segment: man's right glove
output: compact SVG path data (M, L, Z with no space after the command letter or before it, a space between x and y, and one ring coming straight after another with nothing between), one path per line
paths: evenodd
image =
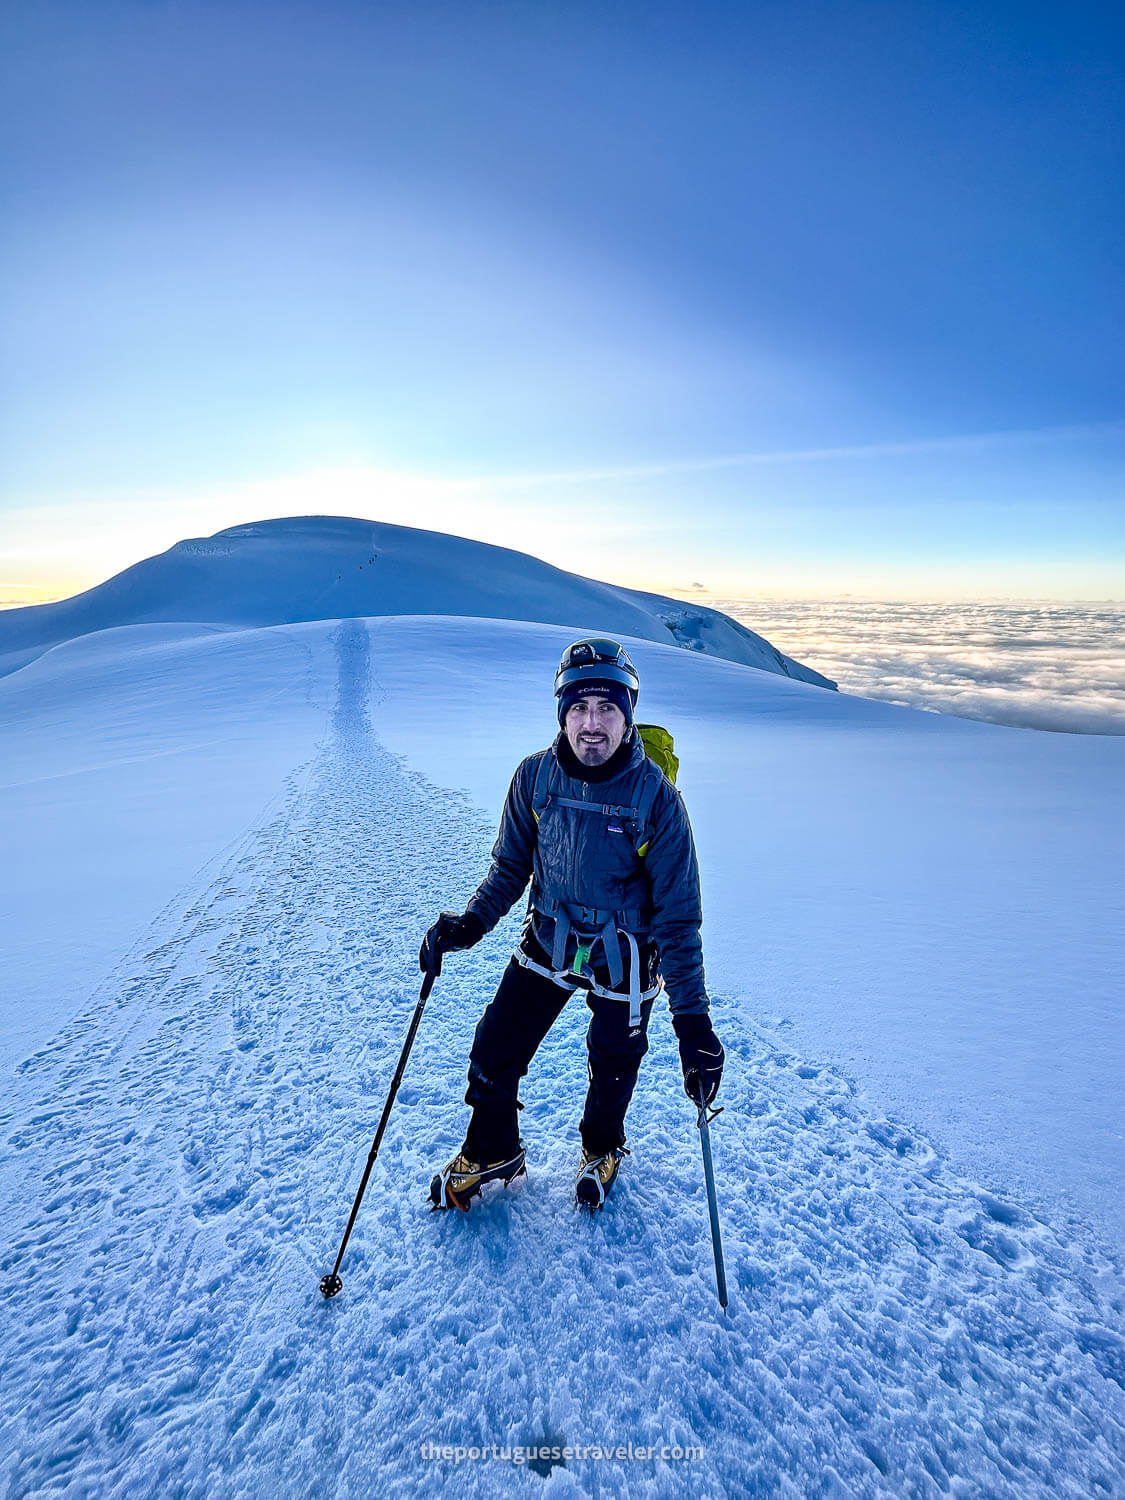
M420 969L424 972L431 972L436 976L441 975L442 957L444 953L471 948L482 939L486 930L483 920L474 912L467 912L462 915L444 911L426 933L421 946L419 956Z
M678 1040L685 1090L689 1098L698 1106L700 1102L700 1088L702 1084L703 1103L708 1104L714 1099L720 1085L725 1057L723 1048L706 1013L682 1013L672 1015L672 1023Z

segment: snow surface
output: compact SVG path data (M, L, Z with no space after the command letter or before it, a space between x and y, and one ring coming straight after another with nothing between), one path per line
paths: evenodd
M0 675L26 664L48 647L90 632L136 623L197 621L247 627L301 621L394 614L443 614L546 621L572 627L573 634L610 633L666 642L832 688L832 681L784 655L753 631L713 609L608 584L556 568L526 554L454 536L350 518L315 516L264 521L230 528L211 537L181 541L161 555L140 562L93 589L63 601L0 612Z
M644 685L641 713L674 729L704 874L708 976L729 1063L713 1137L731 1293L729 1317L716 1304L697 1138L666 1017L658 1015L629 1121L632 1155L603 1214L591 1221L571 1208L585 1070L582 1007L573 1001L541 1049L523 1091L530 1178L456 1216L428 1213L428 1176L461 1142L467 1046L512 942L515 920L449 964L433 993L347 1258L342 1296L326 1304L315 1283L331 1264L417 995L416 944L434 912L461 903L482 874L511 768L553 734L549 681L567 630L498 620L388 618L237 631L136 625L69 643L0 681L0 810L10 857L0 874L8 968L3 1024L9 1053L0 1128L5 1241L0 1257L0 1467L10 1495L480 1495L1083 1496L1125 1493L1125 1314L1120 1256L1120 914L1113 830L1120 828L1122 741L1004 729L870 703L669 646L632 641ZM703 1459L425 1460L426 1445L701 1445Z
M228 632L197 626L131 626L83 637L55 648L0 683L0 839L10 854L0 884L8 1001L0 1034L0 1068L49 1039L163 904L279 796L294 765L312 756L337 688L328 662L294 631Z

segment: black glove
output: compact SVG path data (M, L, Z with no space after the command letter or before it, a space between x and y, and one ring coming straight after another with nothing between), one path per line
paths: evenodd
M427 932L420 947L419 960L420 969L424 972L431 972L436 976L441 975L442 957L445 953L470 948L482 939L486 931L484 921L475 912L466 912L463 916L444 911Z
M695 1105L700 1105L700 1089L702 1085L703 1103L708 1104L713 1100L719 1089L725 1057L723 1048L706 1013L673 1014L672 1021L677 1038L684 1077L685 1092Z

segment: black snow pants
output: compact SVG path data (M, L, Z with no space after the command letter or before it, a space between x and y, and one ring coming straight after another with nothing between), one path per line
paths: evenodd
M463 1150L471 1159L487 1163L512 1159L519 1147L517 1088L537 1049L573 993L540 974L525 969L512 958L496 992L476 1028L470 1055L466 1101L473 1108ZM587 994L587 1003L592 1013L587 1035L589 1086L579 1129L585 1149L599 1155L625 1143L624 1120L635 1086L641 1060L648 1049L647 1032L653 1001L643 1003L640 1027L630 1028L628 1003Z

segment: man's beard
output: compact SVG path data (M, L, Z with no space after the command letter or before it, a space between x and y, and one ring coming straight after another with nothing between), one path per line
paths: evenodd
M602 737L586 742L579 737L576 753L579 760L585 765L594 766L602 764L610 758L609 742L608 737Z

